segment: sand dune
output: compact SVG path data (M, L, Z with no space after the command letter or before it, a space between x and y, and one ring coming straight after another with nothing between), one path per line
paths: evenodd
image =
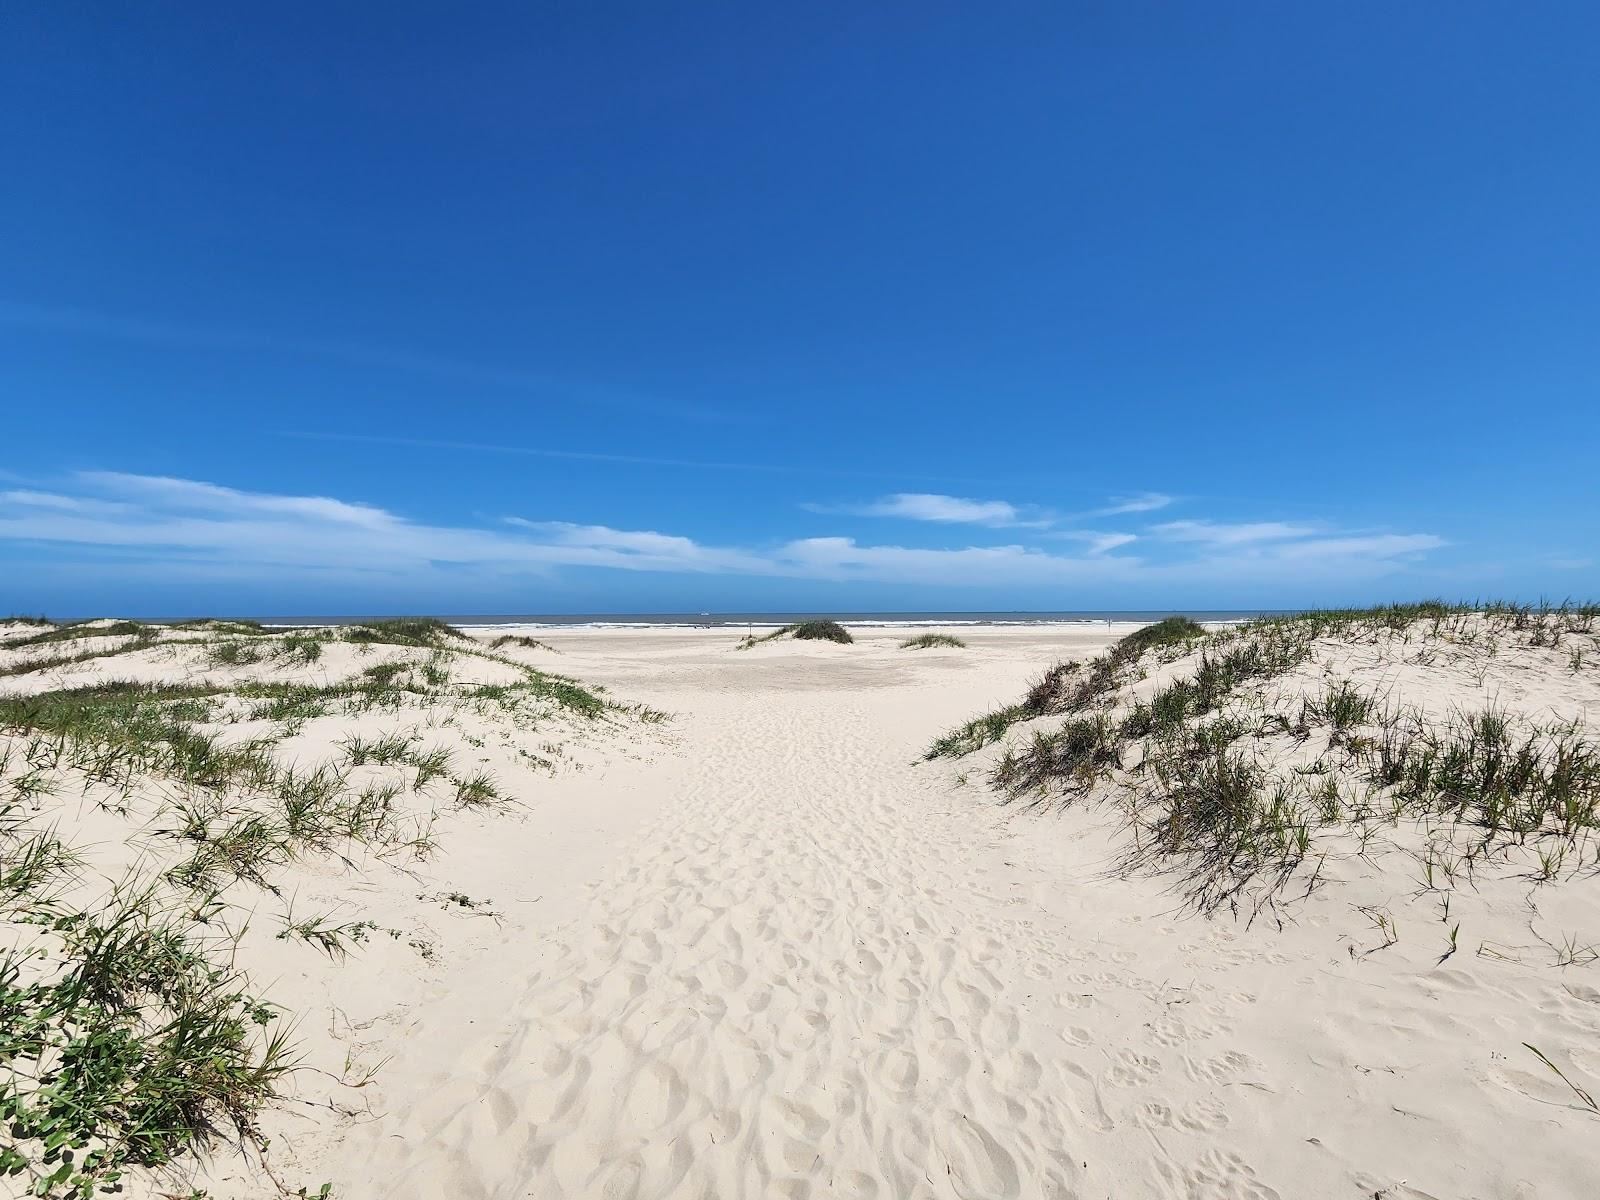
M1003 746L954 761L922 761L932 738L985 708L1010 704L1050 661L1096 653L1130 629L963 629L968 649L899 650L900 631L859 633L856 646L778 641L740 652L726 631L540 631L562 672L674 715L669 723L590 733L568 767L513 779L518 809L454 815L409 893L454 888L491 898L495 919L438 911L429 962L377 944L333 964L303 945L256 946L249 966L300 1019L311 1066L261 1121L272 1142L265 1160L222 1151L180 1180L219 1197L330 1184L335 1197L1312 1197L1580 1197L1594 1194L1600 1118L1522 1044L1538 1046L1578 1084L1600 1085L1600 974L1582 948L1600 941L1600 904L1590 872L1541 887L1508 864L1442 896L1417 885L1415 856L1399 841L1364 857L1331 843L1315 887L1268 907L1197 914L1171 870L1122 870L1130 837L1114 803L1001 804L985 782ZM1465 663L1430 674L1406 656L1355 646L1306 664L1305 688L1336 674L1443 704L1486 696L1578 717L1600 700L1594 668L1565 672L1562 655L1507 655L1484 673ZM400 876L324 863L288 867L277 883L353 904L365 894L401 922ZM1187 668L1176 658L1132 687L1141 696ZM1016 725L1008 744L1022 747L1042 720Z

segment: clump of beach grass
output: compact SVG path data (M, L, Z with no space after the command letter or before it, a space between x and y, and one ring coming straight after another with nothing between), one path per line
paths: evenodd
M834 620L819 619L798 623L788 624L760 636L748 635L741 640L737 648L742 650L785 637L791 637L796 640L824 640L842 644L851 644L854 640L847 629Z
M841 644L851 644L854 640L850 633L842 625L832 620L823 619L803 622L791 627L792 636L797 640L823 640Z
M1122 662L1134 660L1150 650L1159 647L1188 643L1205 636L1207 631L1197 622L1185 616L1175 615L1143 627L1121 638L1111 652L1111 657Z
M903 640L898 647L902 649L955 648L966 648L966 642L950 634L929 632Z
M502 649L507 646L514 646L526 649L541 650L553 653L559 653L555 648L540 640L524 635L512 635L508 634L496 637L491 643L492 649Z
M935 740L923 757L929 760L940 757L962 757L1001 740L1012 726L1030 715L1020 706L1012 706L979 716Z

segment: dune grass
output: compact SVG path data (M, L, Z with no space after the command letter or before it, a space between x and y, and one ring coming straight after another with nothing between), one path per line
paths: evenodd
M544 642L534 638L523 635L508 635L497 636L490 644L493 649L502 649L507 646L514 646L526 649L540 650L555 653L560 653L555 648Z
M790 629L795 640L824 640L841 644L852 644L854 639L851 634L840 624L831 620L813 620L800 623Z
M740 650L747 650L755 646L781 638L791 633L794 627L787 625L762 635L748 634L740 640L736 648Z
M202 618L173 623L169 628L181 631L193 631L246 636L263 636L271 631L259 621L242 619Z
M824 640L842 644L851 644L854 640L849 631L834 620L819 619L799 623L789 624L760 636L748 635L739 642L738 649L745 650L757 645L787 637L797 640Z
M158 631L157 627L139 622L122 620L100 625L83 622L50 627L39 633L4 643L6 649L11 650L46 644L92 638L125 637L154 638Z
M1013 725L1030 717L1028 711L1020 705L994 711L975 718L935 740L924 756L925 761L940 757L962 757L1001 740Z
M1187 877L1195 903L1208 907L1232 901L1248 885L1280 885L1307 856L1322 830L1410 819L1447 831L1470 831L1468 855L1490 855L1509 845L1539 844L1540 877L1553 878L1577 845L1600 829L1600 746L1577 725L1517 721L1493 707L1440 720L1413 709L1386 707L1344 679L1303 697L1287 712L1265 705L1263 687L1305 663L1322 639L1363 643L1387 636L1417 640L1424 656L1435 637L1497 653L1505 640L1529 647L1559 647L1568 638L1595 638L1600 609L1593 605L1452 605L1429 601L1364 610L1326 610L1265 619L1211 634L1179 617L1141 629L1092 662L1059 664L1032 686L1021 703L977 718L935 741L925 757L960 757L1002 740L1018 722L1065 713L1066 723L1005 751L989 780L1007 801L1062 802L1094 792L1121 802L1144 861L1177 865ZM1269 768L1260 753L1262 739L1280 737L1302 745L1316 735L1326 748L1309 769L1283 776ZM1192 668L1143 700L1129 703L1122 689L1173 656L1191 656ZM1359 784L1359 796L1341 792L1340 781Z
M902 649L955 648L966 648L966 643L955 636L941 633L925 633L920 635L903 640L898 647Z
M222 1131L252 1141L254 1112L274 1097L293 1061L281 1014L252 996L215 924L226 892L240 882L273 892L273 871L292 860L317 855L347 856L352 844L383 854L426 855L436 812L510 803L506 789L486 770L461 768L450 745L424 746L412 730L346 737L328 763L281 761L275 745L301 722L323 716L418 709L432 715L492 708L519 725L559 711L584 720L627 712L649 721L662 715L616 705L577 682L518 663L434 621L375 622L341 629L261 629L239 622L192 622L164 629L136 624L48 627L22 641L64 645L69 662L114 658L159 644L199 665L184 683L154 684L108 678L28 693L0 694L0 923L18 936L0 958L0 1170L34 1196L82 1199L115 1187L129 1168L159 1166ZM154 802L150 837L176 850L115 888L109 900L79 908L61 898L99 893L80 884L80 857L37 817L42 799L63 787L111 813ZM206 673L211 666L308 665L334 642L393 646L409 657L371 665L353 677L324 683L233 681ZM331 954L347 952L360 938L361 924L285 917L285 935ZM480 658L515 670L516 679L493 684L459 681L455 670ZM229 731L238 722L268 722L242 738ZM15 676L37 668L29 655ZM360 772L390 767L388 779Z
M1205 636L1207 631L1197 622L1185 616L1171 616L1133 632L1120 639L1111 652L1111 657L1120 662L1132 661L1153 648L1183 644Z
M153 889L121 887L97 909L78 910L36 897L13 903L5 915L45 931L30 946L0 953L0 1113L7 1135L0 1147L0 1175L25 1178L29 1195L86 1199L100 1191L121 1190L118 1181L130 1166L157 1167L225 1128L254 1140L253 1114L270 1099L293 1064L278 1012L247 993L245 982L210 948L194 940L193 925L165 910Z
M435 618L418 617L414 618L395 618L363 622L347 629L343 639L355 643L375 643L429 647L448 644L453 641L471 641L469 635Z
M1174 616L1141 628L1123 637L1103 654L1086 663L1070 660L1053 665L1031 684L1020 703L998 709L936 740L924 758L959 757L1000 739L1011 725L1043 716L1086 712L1103 703L1146 653L1185 649L1207 637L1206 629L1187 617Z

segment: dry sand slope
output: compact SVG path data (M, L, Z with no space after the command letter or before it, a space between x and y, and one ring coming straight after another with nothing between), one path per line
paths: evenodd
M1599 1123L1520 1043L1552 1049L1582 1078L1600 1077L1600 996L1592 970L1439 956L1437 945L1372 954L1381 941L1349 896L1313 897L1286 928L1186 915L1159 878L1108 879L1113 841L1104 821L1080 813L1044 819L1001 807L953 773L914 762L932 735L988 700L1008 699L1046 658L1088 650L1088 638L994 630L963 651L898 652L887 638L852 647L783 644L734 655L710 635L571 634L559 639L566 669L678 713L676 750L642 766L639 785L660 790L660 815L601 872L577 918L536 945L506 948L494 985L475 997L457 990L407 1014L400 1057L386 1068L368 1117L332 1134L296 1177L331 1178L340 1197L683 1197L1575 1197L1595 1194Z

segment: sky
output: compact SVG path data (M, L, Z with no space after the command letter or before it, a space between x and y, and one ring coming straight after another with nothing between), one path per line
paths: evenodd
M1282 608L1423 598L1600 599L1600 8L1591 4L284 4L16 4L0 19L0 612L101 615Z

